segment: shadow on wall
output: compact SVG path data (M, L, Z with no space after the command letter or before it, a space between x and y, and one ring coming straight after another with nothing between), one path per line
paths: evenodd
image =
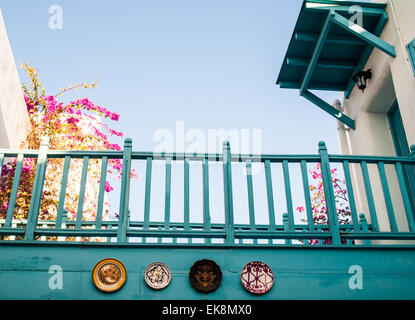
M3 110L1 103L1 100L0 102L0 149L5 149L10 148L9 139L6 128L5 121L2 114L1 110Z
M21 140L24 139L29 119L21 85L11 47L8 39L6 27L4 23L1 10L0 11L0 97L0 148L18 148Z

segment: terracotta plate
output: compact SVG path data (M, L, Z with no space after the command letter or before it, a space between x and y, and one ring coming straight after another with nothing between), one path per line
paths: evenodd
M274 275L270 267L266 264L262 262L258 261L254 261L247 264L243 269L241 273L241 281L244 288L251 293L256 294L263 294L268 292L272 287L274 283Z
M171 272L167 265L164 264L159 262L154 262L156 263L153 263L147 267L144 273L144 279L148 286L156 290L163 289L168 286L171 280Z
M205 259L204 260L200 260L194 263L190 270L189 274L189 278L192 285L196 290L207 293L216 290L219 286L221 282L222 278L222 273L220 268L214 261Z

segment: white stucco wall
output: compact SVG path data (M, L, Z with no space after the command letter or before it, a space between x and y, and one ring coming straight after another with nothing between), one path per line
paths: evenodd
M0 10L0 149L9 148L18 148L21 140L24 138L28 121L28 116L20 81L18 75L16 66L11 49L2 15Z
M415 144L415 79L406 49L406 45L415 38L415 0L376 0L372 2L387 3L387 11L389 19L380 37L395 47L397 57L393 58L377 49L374 50L363 70L371 69L373 75L364 94L355 86L349 98L343 101L344 112L355 120L356 130L345 131L339 124L339 137L342 154L359 155L396 156L395 149L387 117L387 112L392 105L395 99L397 99L409 145ZM369 170L379 225L382 231L389 231L389 223L377 166L371 165ZM408 231L406 216L395 171L392 166L386 166L387 175L399 231ZM365 213L370 223L370 216L360 166L353 165L351 170L356 193L358 212Z

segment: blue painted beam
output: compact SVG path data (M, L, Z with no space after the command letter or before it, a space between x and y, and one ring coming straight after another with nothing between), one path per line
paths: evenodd
M313 81L309 83L308 88L310 90L317 90L332 91L336 91L343 92L345 88L344 85L340 85L331 83L323 83L313 82ZM301 82L293 81L281 81L278 83L280 86L280 88L289 89L298 89L300 88L302 83Z
M306 91L302 93L302 96L322 109L334 117L354 130L355 128L355 122L349 117L332 106L320 98L313 94L307 90Z
M414 39L406 46L410 60L411 64L414 74L415 76L415 39Z
M307 90L309 84L311 80L312 75L316 66L321 52L323 48L324 44L329 32L332 18L333 17L335 13L331 11L330 11L327 17L323 27L322 31L318 40L312 56L309 65L305 74L300 88L300 92L301 94L306 90Z
M326 38L326 43L340 44L353 45L366 45L366 43L362 40L358 38L351 38L346 36L340 35L328 35L327 40ZM295 40L299 41L308 42L317 42L320 35L312 33L296 32L294 36Z
M396 52L394 47L385 41L366 30L362 27L357 24L353 23L349 20L342 16L336 13L331 15L331 21L349 32L365 41L369 44L375 47L389 55L394 58L396 57Z
M358 5L362 7L384 9L386 8L386 4L384 3L371 2L367 2L351 0L348 1L344 0L306 0L305 3L324 4L324 5L349 6Z
M367 16L377 16L381 15L385 12L384 8L380 7L371 7L360 5L355 2L352 4L340 4L320 3L306 2L305 6L306 10L311 11L323 11L333 10L337 12L346 13L346 14L353 13L353 10L351 11L352 6L358 5L362 13Z
M356 63L355 61L330 60L325 59L325 60L320 59L316 65L316 68L342 69L353 70L354 70ZM303 67L307 67L309 65L309 61L307 59L301 58L292 57L288 57L286 60L287 64L290 65Z

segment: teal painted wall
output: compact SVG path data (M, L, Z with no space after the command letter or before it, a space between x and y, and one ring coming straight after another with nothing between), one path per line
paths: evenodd
M290 299L415 299L415 249L407 248L352 248L348 249L330 248L242 248L234 249L136 247L77 245L39 245L5 244L0 247L0 299L130 299L175 300L208 299L213 300ZM116 258L123 262L127 270L127 280L123 288L115 293L109 294L98 291L92 283L91 272L97 262L108 257ZM261 296L254 296L244 290L240 281L240 273L244 265L252 260L259 260L268 264L276 276L276 282L268 294ZM203 258L212 259L221 267L223 274L222 284L217 291L207 294L202 294L194 290L188 280L189 269L195 261ZM158 261L169 265L173 275L170 285L162 291L155 291L146 286L143 276L144 269L151 263ZM63 270L63 290L51 290L48 284L51 276L48 272L51 265L60 265ZM351 265L359 265L363 271L363 289L350 290L349 279L354 275L348 273Z

